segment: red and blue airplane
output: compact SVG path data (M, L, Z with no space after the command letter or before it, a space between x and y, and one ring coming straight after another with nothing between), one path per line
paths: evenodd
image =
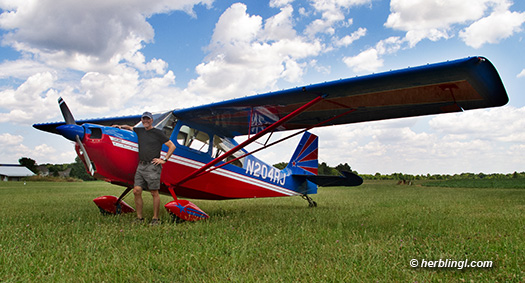
M154 115L154 127L161 129L177 146L175 152L163 167L161 178L161 193L170 195L175 199L164 206L174 219L192 221L208 218L207 214L190 201L179 198L222 200L226 199L301 196L312 206L318 205L309 196L317 193L318 186L359 186L363 181L358 175L343 171L341 176L318 176L318 137L308 132L312 128L326 126L452 112L505 105L509 100L496 68L484 57L472 57L458 60L306 86L184 109L179 109ZM138 151L137 138L134 132L113 127L112 124L124 124L139 127L141 115L76 121L64 101L60 98L59 103L65 122L34 124L35 128L60 135L75 142L75 150L89 172L93 177L127 188L120 196L103 196L93 200L103 213L125 213L135 211L121 199L133 188L134 175L138 162ZM286 168L280 170L256 158L253 153L299 134L303 135ZM247 152L245 147L264 136L269 136L276 131L293 131L291 134L277 141L265 144L255 151ZM244 142L238 143L233 139L238 136L248 136ZM164 145L162 156L166 154L167 149Z

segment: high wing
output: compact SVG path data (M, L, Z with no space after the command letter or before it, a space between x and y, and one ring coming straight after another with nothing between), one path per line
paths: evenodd
M508 102L506 91L494 66L484 57L473 57L458 60L395 71L329 82L259 95L196 107L174 111L175 116L190 124L205 126L212 128L226 135L233 136L252 134L256 133L317 97L322 96L323 100L309 108L301 114L280 126L277 130L305 129L326 121L322 126L344 124L395 118L454 112L471 109L500 106Z
M325 126L425 115L453 112L472 109L501 106L508 102L508 97L497 71L490 61L482 57L472 57L457 60L371 75L340 80L295 88L179 110L174 110L173 114L190 126L211 128L216 132L231 137L258 133L282 118L319 97L324 98L297 116L278 127L275 131L310 128L316 126ZM122 117L93 119L76 121L78 124L91 123L104 125L121 124L134 125L140 121L140 115ZM58 133L55 128L65 122L34 124L37 129L54 133Z

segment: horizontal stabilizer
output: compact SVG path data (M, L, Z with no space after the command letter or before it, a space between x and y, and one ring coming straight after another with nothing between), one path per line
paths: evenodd
M363 183L363 179L357 175L353 173L345 171L341 171L344 176L330 176L308 175L293 175L295 176L299 176L303 177L319 186L327 187L334 186L358 186Z

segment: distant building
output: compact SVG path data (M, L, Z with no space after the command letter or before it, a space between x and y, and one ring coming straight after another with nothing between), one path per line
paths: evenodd
M0 164L0 179L3 181L19 181L23 178L28 177L36 175L26 167L21 165L7 164Z
M72 169L70 168L67 169L63 171L60 171L58 172L60 177L69 177L70 175L70 173Z
M54 175L54 172L50 172L49 168L45 165L39 165L38 167L37 165L38 175L43 176L51 176L64 177L68 177L70 176L71 168L67 168L66 170L62 171L57 171L58 175Z
M49 176L49 169L44 165L39 165L38 167L37 165L37 170L40 172L39 175L44 176Z

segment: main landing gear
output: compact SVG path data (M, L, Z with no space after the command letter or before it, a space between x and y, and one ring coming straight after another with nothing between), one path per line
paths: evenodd
M179 200L176 195L174 191L175 188L173 186L169 186L169 191L172 196L174 200L167 203L165 207L168 212L172 217L172 222L180 223L186 221L196 221L209 218L209 216L194 204L187 200Z
M127 188L121 195L119 198L112 196L103 196L96 198L93 200L98 207L100 211L103 215L112 215L124 213L130 213L136 211L132 207L122 200L131 190L133 188Z
M302 194L302 198L308 201L309 205L309 207L317 207L317 203L310 197L308 195L304 194L303 196Z

